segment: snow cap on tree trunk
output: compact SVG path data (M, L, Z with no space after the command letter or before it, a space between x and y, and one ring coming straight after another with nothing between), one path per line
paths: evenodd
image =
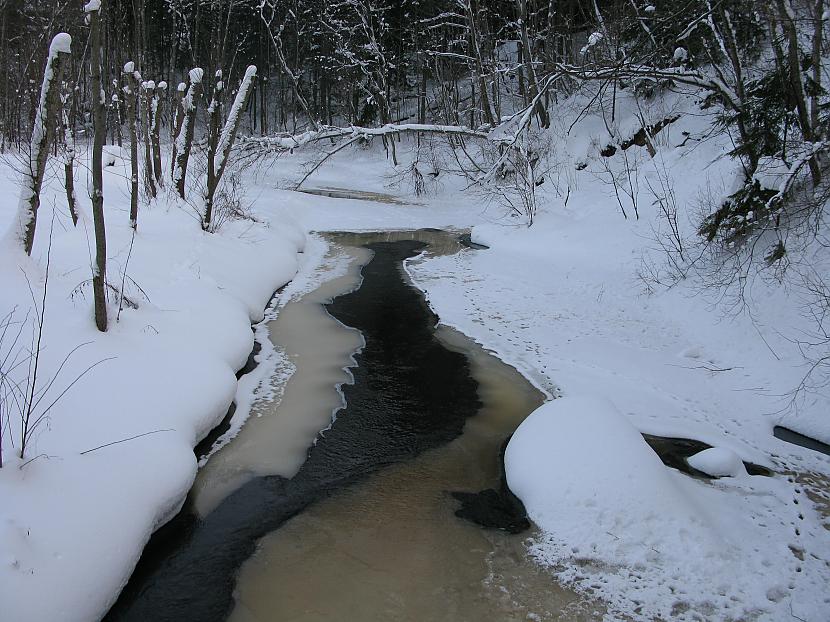
M63 53L67 54L71 53L71 44L72 40L70 35L66 33L58 33L52 40L49 50L49 55L53 56L59 53Z
M201 83L203 78L204 73L203 69L199 68L194 68L189 71L189 78L191 83Z

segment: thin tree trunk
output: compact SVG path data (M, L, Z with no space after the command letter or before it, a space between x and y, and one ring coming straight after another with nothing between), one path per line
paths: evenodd
M40 193L43 184L50 147L54 140L56 119L60 102L59 90L65 57L70 53L71 39L68 34L62 33L55 36L51 42L42 84L39 102L33 126L29 157L29 168L26 172L20 198L18 218L19 227L18 234L24 250L29 256L32 252L36 228L38 210L40 205Z
M195 129L195 119L198 107L198 100L201 94L203 72L202 68L194 68L189 73L190 86L182 101L183 115L183 122L175 141L177 153L173 173L173 180L180 198L185 199L185 187L187 167Z
M92 96L93 128L94 132L92 156L92 207L94 223L96 250L95 264L93 272L93 286L95 317L96 325L99 331L106 332L108 323L106 299L106 239L105 235L102 154L106 130L105 126L103 92L101 78L101 47L100 14L104 4L102 0L97 6L92 3L87 4L87 15L89 20L90 30L91 85Z
M130 140L130 152L131 174L130 182L131 194L130 225L133 229L137 229L138 197L139 192L138 185L138 140L136 124L136 107L138 100L138 86L133 62L128 62L124 68L124 75L125 85L123 89Z
M171 112L171 158L170 162L171 180L174 174L177 157L177 149L176 138L181 130L184 119L184 115L183 100L188 87L186 83L183 82L178 85L173 104L172 103L175 113ZM172 118L175 114L175 119Z
M144 81L141 85L141 117L144 148L144 172L143 176L145 188L151 198L156 198L156 190L153 173L152 143L151 132L152 100L155 94L155 83L152 81Z
M151 102L150 117L150 136L152 145L153 157L153 168L156 182L159 186L163 186L163 174L160 143L160 115L161 95L167 90L167 82L161 81L157 86Z
M66 194L68 209L74 226L77 226L78 221L77 202L74 187L74 163L75 157L74 136L69 121L69 117L67 105L70 100L72 91L70 87L62 96L60 114L63 144L65 190Z

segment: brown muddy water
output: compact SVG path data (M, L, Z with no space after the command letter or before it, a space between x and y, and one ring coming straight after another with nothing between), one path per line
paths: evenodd
M450 493L498 489L501 483L500 449L519 423L545 399L519 372L460 333L440 324L405 274L402 261L420 261L419 255L467 252L453 232L421 231L328 235L332 253L350 259L348 273L287 304L269 327L272 342L284 349L296 368L279 401L259 403L240 435L210 459L201 472L178 526L140 565L108 620L232 620L240 622L338 621L429 621L594 620L602 618L601 607L560 586L527 556L524 536L485 529L454 514L462 506Z
M500 446L524 418L544 401L544 396L514 369L459 332L441 325L435 334L446 347L468 357L482 404L476 416L467 421L462 435L445 446L426 452L413 460L397 464L314 505L259 542L255 555L244 564L238 576L232 622L256 622L342 620L379 621L472 620L577 620L584 605L576 595L556 585L549 574L527 559L523 537L483 529L453 515L459 504L448 491L475 491L498 486L500 475ZM456 253L461 249L456 237L437 230L375 234L334 234L331 241L348 248L379 241L418 240L429 244L429 255Z

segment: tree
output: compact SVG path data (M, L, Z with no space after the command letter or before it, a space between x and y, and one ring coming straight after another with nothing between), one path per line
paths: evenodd
M209 129L207 163L207 183L205 197L205 209L202 226L205 231L211 231L215 193L226 168L239 126L242 112L246 105L252 90L254 80L256 76L257 68L253 65L248 67L236 95L227 119L220 136L218 131L219 125L219 99L222 89L221 72L217 73L217 82L209 110Z
M176 155L173 172L173 180L180 198L185 199L185 186L187 167L194 135L196 115L198 107L198 100L201 95L203 72L202 68L195 68L189 71L189 86L181 102L182 114L182 123L175 140Z
M92 208L94 224L96 253L93 271L93 280L94 312L96 325L99 331L106 332L108 325L106 293L106 238L103 205L104 207L102 153L106 134L104 102L101 75L101 13L103 4L101 0L90 0L84 8L90 29L90 49L93 133L92 168Z
M25 172L21 192L16 226L12 227L12 232L20 241L26 254L31 255L34 242L40 198L50 148L54 140L56 121L61 110L59 93L64 60L71 53L71 37L65 33L60 33L53 38L51 42L41 87L39 103L36 112L29 149L28 170Z
M135 65L132 60L125 64L123 69L124 85L123 90L130 140L130 162L131 166L130 189L131 206L130 211L130 224L133 229L137 229L138 203L139 196L138 183L138 140L136 124L136 109L138 101L138 94L137 90L138 82L136 75Z

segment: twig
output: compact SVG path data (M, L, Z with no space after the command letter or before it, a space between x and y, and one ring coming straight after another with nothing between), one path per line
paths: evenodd
M80 452L80 455L84 455L106 447L130 441L135 439L154 434L162 432L169 432L176 431L173 429L159 429L137 435L108 443Z

